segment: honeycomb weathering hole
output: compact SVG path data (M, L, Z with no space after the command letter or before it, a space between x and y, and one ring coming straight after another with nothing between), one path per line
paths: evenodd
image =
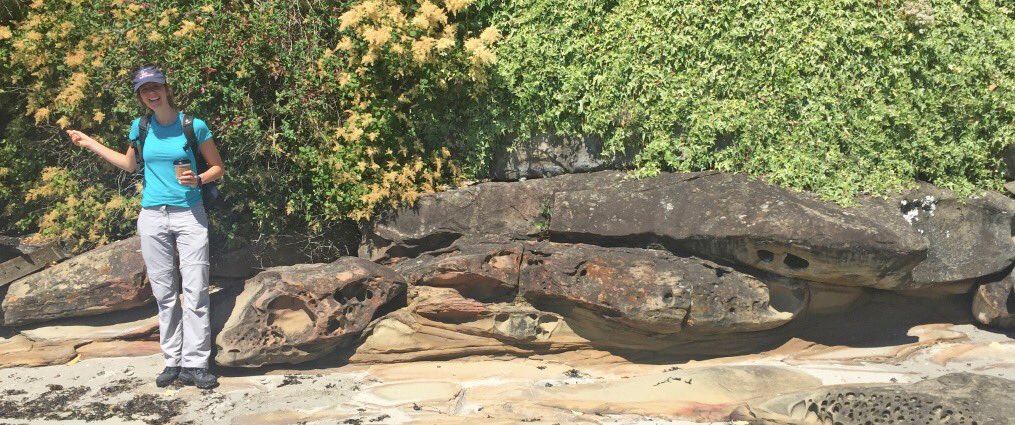
M770 251L766 250L758 250L757 253L758 259L762 262L770 263L770 262L774 261L774 253Z
M1006 311L1009 316L1015 314L1015 290L1010 290L1007 297L1006 306Z
M333 298L340 304L345 304L355 299L361 302L373 296L372 292L367 289L363 283L352 283L339 289L333 294Z
M305 335L312 329L314 321L313 315L304 302L296 298L289 296L280 296L271 302L268 307L268 315L267 324L278 328L287 339L298 337Z
M809 266L809 262L803 258L787 253L783 263L788 267L795 270L805 269Z

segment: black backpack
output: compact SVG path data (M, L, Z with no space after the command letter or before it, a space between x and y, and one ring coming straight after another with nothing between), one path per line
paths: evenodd
M200 152L195 131L193 125L193 117L184 113L182 117L182 126L184 134L187 140L187 148L193 153L197 163L198 175L208 169L207 163ZM139 133L138 138L131 141L132 145L135 150L135 157L137 165L137 172L141 174L143 179L143 171L144 167L143 152L144 145L148 132L151 115L140 117L139 126ZM217 184L212 182L201 184L202 201L206 209L216 205L220 195Z

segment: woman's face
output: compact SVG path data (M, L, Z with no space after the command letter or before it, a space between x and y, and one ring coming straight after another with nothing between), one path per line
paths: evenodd
M142 103L151 110L155 110L168 105L168 91L165 86L157 83L147 83L139 88L138 95Z

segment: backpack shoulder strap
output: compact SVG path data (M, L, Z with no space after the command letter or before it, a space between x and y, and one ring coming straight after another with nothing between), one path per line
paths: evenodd
M187 140L188 145L197 162L199 172L203 172L207 167L205 162L200 152L197 140L197 138L193 123L194 117L184 113L182 119L182 125L184 134Z
M140 173L144 166L143 152L144 144L148 134L150 119L150 115L140 117L139 122L139 129L138 138L132 141L135 149L135 158L138 165L138 170Z

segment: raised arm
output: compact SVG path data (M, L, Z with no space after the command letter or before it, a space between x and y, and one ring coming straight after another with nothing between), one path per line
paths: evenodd
M117 167L126 171L131 172L136 171L137 165L135 159L135 152L133 147L129 147L125 154L115 151L96 141L84 133L76 130L67 130L67 133L70 138L71 142L78 146L86 148L92 151L108 162Z

